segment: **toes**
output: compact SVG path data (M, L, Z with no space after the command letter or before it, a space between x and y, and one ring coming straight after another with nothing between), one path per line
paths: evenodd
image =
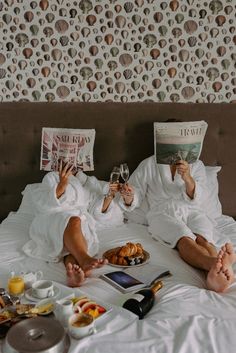
M217 260L220 259L218 260L222 260L224 255L224 251L221 249L223 248L221 248L217 255Z
M218 274L219 272L220 274L220 272L222 269L222 263L220 261L216 261L215 268Z
M226 251L228 254L232 254L234 252L233 247L231 243L226 243L225 245Z
M69 273L73 272L73 265L70 263L68 263L66 267L66 271Z
M226 275L227 280L231 279L230 278L230 273L228 269L227 268L224 272L225 277Z

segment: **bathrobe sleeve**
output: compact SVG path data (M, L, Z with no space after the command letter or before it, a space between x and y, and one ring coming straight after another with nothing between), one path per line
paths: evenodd
M32 196L34 204L38 212L53 212L65 209L76 207L84 207L87 203L89 195L84 191L82 186L80 182L74 176L70 176L69 182L63 195L58 199L56 195L56 190L59 180L59 174L55 172L51 172L46 174L42 181L41 185L36 189Z
M204 164L199 160L198 160L190 166L191 174L195 182L195 188L194 195L193 199L189 198L189 197L186 192L185 183L182 187L182 195L185 201L187 201L189 204L198 206L204 204L208 197L207 180L205 168Z

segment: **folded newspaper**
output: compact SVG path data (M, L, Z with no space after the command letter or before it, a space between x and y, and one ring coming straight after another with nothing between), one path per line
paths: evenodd
M41 148L40 169L47 171L53 171L58 170L60 161L62 161L63 164L68 163L73 166L76 170L80 169L84 171L89 171L94 170L93 154L93 150L95 137L95 129L77 129L55 128L43 128L42 131Z
M199 158L202 148L203 142L207 128L208 124L204 121L195 121L191 122L164 122L166 123L158 122L154 122L154 147L157 164L175 164L179 160L184 160L191 164L195 162Z

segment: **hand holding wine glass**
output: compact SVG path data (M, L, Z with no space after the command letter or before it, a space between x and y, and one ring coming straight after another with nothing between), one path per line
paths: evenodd
M114 197L116 192L120 191L119 190L119 186L120 168L116 166L114 166L112 171L110 175L109 188L108 196L110 196Z
M127 182L129 178L129 169L127 163L124 163L120 165L120 170L121 176L124 181L124 182L123 186L121 190L121 194L125 203L127 206L131 205L133 201L134 193L132 186L127 183Z
M123 179L125 184L126 184L129 178L129 169L127 163L124 163L120 165L120 172L122 179Z
M113 169L110 175L110 183L117 183L119 182L120 172L120 168L116 166L114 167L113 168Z

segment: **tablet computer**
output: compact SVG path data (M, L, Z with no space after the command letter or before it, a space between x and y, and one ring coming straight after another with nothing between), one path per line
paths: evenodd
M125 293L139 289L145 286L145 283L144 283L130 275L122 271L114 271L112 272L106 273L101 275L100 278L101 278L107 282L112 285L123 293Z

